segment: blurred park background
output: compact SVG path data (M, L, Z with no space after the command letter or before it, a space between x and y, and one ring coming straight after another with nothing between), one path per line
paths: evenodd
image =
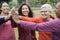
M38 16L40 12L40 6L44 4L48 4L47 3L52 5L53 8L55 8L56 3L60 1L60 0L0 0L0 2L5 1L9 3L10 10L13 6L14 7L17 9L19 8L20 4L24 2L28 4L29 5L35 14L34 15L35 18L36 14L35 16L36 13Z
M17 9L19 8L20 4L24 2L28 4L31 8L34 14L34 17L39 17L40 13L40 6L44 4L48 4L47 3L52 5L53 9L54 10L56 4L56 3L60 1L60 0L0 0L0 2L5 1L9 3L10 10L13 6L14 7ZM16 36L16 40L18 40L18 30L17 29L19 28L14 28L14 29ZM56 16L54 11L53 10L53 14L51 15ZM36 33L37 33L37 32L36 31ZM37 36L38 38L38 35Z

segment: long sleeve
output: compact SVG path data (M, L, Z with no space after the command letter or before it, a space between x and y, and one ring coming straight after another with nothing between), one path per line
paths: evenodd
M35 22L36 18L33 18L21 16L21 18L19 19L26 21Z
M40 18L33 18L21 16L21 18L20 19L24 21L35 22L35 23L39 23L43 22L43 20L40 16Z
M60 19L55 19L57 20L50 21L50 22L38 23L29 22L23 21L20 22L21 27L23 27L33 30L41 31L46 32L59 32L60 30Z
M0 18L0 24L4 23L5 21L4 17L2 18Z

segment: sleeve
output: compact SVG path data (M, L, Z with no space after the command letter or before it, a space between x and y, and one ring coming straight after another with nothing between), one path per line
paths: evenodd
M4 23L5 22L5 18L3 17L4 18L0 18L0 24Z
M23 21L20 22L21 27L23 27L33 30L41 31L46 32L59 32L60 30L60 21L58 20L52 20L54 21L40 23L36 23Z
M33 18L21 16L21 18L20 19L24 21L35 22L36 20L36 18Z
M11 24L13 28L16 28L18 26L17 22L16 24L12 18L12 15L9 20L11 20Z

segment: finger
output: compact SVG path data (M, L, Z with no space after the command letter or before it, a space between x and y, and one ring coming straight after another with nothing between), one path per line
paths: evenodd
M15 14L15 9L14 6L11 10L11 14Z

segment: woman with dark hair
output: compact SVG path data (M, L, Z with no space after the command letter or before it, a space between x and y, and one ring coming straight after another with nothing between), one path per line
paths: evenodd
M36 32L25 28L18 27L19 36L19 40L36 40L35 33ZM31 17L33 17L33 14L31 9L30 6L25 3L24 3L19 7L18 12L20 16Z
M30 6L25 3L21 4L21 5L18 10L19 15L24 16L33 17L33 14L31 9ZM28 8L29 13L27 14L25 14L25 11L23 14L22 9L23 11L22 7L24 6L28 6L27 7L26 11Z
M0 3L0 18L4 18L4 20L7 16L7 18L4 23L0 24L0 40L17 40L15 38L15 34L11 24L11 21L8 19L10 18L9 9L8 3L4 2Z

